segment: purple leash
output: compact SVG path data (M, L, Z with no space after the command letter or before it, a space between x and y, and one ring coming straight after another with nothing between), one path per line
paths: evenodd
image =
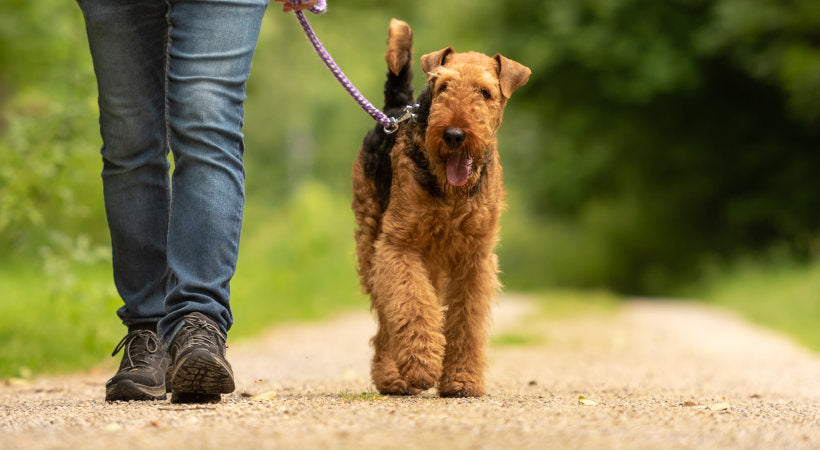
M390 134L395 133L399 128L399 124L413 117L412 108L408 106L404 114L398 118L391 118L378 109L361 94L342 71L321 43L307 20L303 11L295 11L296 16L306 35L310 41L318 55L345 89L362 108L372 117L384 127L385 133ZM327 10L327 4L326 0L318 0L315 6L308 10L315 14L324 14ZM290 0L291 4L303 3L300 0Z

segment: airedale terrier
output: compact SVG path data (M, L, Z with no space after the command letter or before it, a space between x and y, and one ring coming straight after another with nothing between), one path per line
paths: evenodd
M421 56L421 64L428 81L417 100L419 106L414 120L404 123L396 134L387 134L379 124L367 134L353 167L353 208L358 228L355 233L361 281L378 316L378 331L372 340L375 351L370 374L378 390L384 394L412 395L437 385L439 394L445 397L483 396L486 344L490 307L500 286L497 277L497 258L494 254L504 194L496 136L508 97L529 79L530 69L497 53L493 58L476 52L457 53L450 47ZM406 23L394 19L390 23L387 56L389 70L385 87L385 113L395 116L412 102L412 31Z

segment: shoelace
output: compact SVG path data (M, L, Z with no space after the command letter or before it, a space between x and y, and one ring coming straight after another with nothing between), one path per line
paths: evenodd
M213 346L225 345L226 340L221 331L217 326L204 320L197 318L186 318L183 327L184 330L190 332L189 337L191 343L200 345ZM215 335L219 342L215 342L212 338ZM195 333L195 331L201 331L199 330L207 332L205 333Z
M160 349L160 344L158 339L155 334L147 330L135 330L130 332L125 336L121 340L117 345L112 353L112 357L124 349L125 353L125 359L127 359L129 364L126 368L131 368L150 365L147 355L155 353ZM132 347L138 339L145 339L144 352L136 351L136 355L132 355Z

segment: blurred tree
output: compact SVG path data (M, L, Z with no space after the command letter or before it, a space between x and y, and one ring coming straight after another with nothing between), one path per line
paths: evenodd
M349 96L315 54L294 17L282 14L272 7L266 15L250 81L246 106L247 181L249 192L274 202L306 178L317 178L344 192L349 192L352 162L364 136L374 123ZM491 4L466 0L403 2L386 2L371 0L330 1L328 14L321 16L308 15L309 20L327 49L357 88L377 107L382 106L385 72L384 51L390 17L398 17L409 22L416 32L414 37L416 56L450 45L462 50L475 49L490 52L484 30L474 27L475 22L482 20ZM415 84L419 90L425 81L417 65Z
M505 282L513 288L549 284L602 285L632 292L659 292L696 274L700 266L785 242L796 254L816 254L820 223L820 192L816 181L820 158L820 1L807 0L511 0L504 2L464 0L400 2L347 0L331 2L328 15L310 18L321 39L359 89L376 104L380 104L385 68L382 56L387 22L394 16L407 20L415 30L416 56L451 45L458 49L501 53L533 68L533 78L512 98L499 139L512 206L505 221L501 253ZM65 237L86 235L91 249L107 240L99 177L100 163L94 79L80 12L74 2L3 0L0 11L0 251L36 252L43 246L71 247ZM265 20L249 86L245 130L248 199L276 204L305 179L316 178L339 192L349 192L350 167L360 141L373 122L353 103L313 53L294 19L272 8Z
M519 177L527 181L521 193L531 211L547 220L572 224L577 243L592 240L599 246L593 257L604 259L593 272L551 281L602 284L630 292L657 292L696 273L705 261L726 259L746 250L761 250L784 241L800 254L807 255L820 230L820 189L817 178L820 160L820 3L813 0L676 0L665 2L646 0L515 0L498 5L496 17L505 30L493 35L533 69L534 76L515 102L529 110L529 118L520 122L537 131L520 130L528 140L507 156L509 184L515 186ZM543 270L572 258L570 247L563 256L530 254L531 260L508 259L515 271ZM511 245L510 254L521 246Z
M99 191L99 139L96 127L96 90L79 9L73 2L4 0L0 14L0 255L9 256L19 253L36 253L45 245L73 252L80 246L65 244L93 238L94 244L103 241L107 236Z

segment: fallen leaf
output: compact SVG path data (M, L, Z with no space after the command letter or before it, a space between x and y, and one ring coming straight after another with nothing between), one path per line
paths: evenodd
M13 378L8 378L6 381L9 386L25 386L29 384L31 382L28 380L23 378L11 377Z
M682 402L682 406L687 407L697 406L697 403L696 403L692 401L687 401L683 403Z
M275 399L276 395L276 391L267 391L269 392L262 393L257 395L250 398L250 401L270 401Z
M715 403L709 405L709 409L713 411L721 411L726 410L730 408L730 404L728 403Z
M578 400L579 404L587 406L597 406L598 402L591 400L587 399L584 395L579 395Z

